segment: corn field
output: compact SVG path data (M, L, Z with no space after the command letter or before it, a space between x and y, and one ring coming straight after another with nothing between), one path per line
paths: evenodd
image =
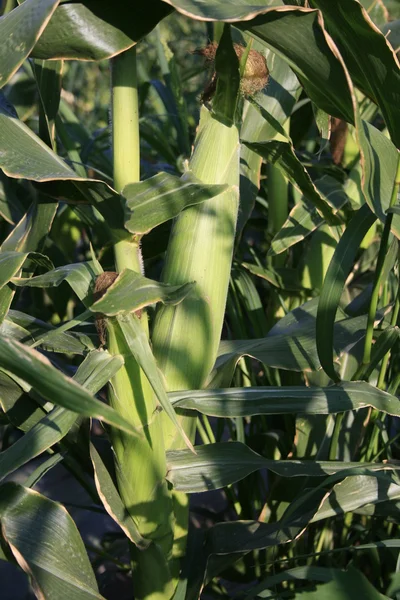
M118 0L0 0L0 600L124 600L271 599L330 600L400 598L400 329L400 193L400 1L394 0ZM67 483L52 485L59 473Z

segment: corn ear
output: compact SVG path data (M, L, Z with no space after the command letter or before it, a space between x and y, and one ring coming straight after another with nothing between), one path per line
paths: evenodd
M202 388L215 361L221 335L232 259L239 198L239 138L236 126L228 127L213 117L209 110L203 105L199 126L189 167L191 172L201 181L208 184L230 184L229 188L221 194L199 205L187 208L179 215L172 228L162 280L171 283L196 282L192 291L177 307L166 306L159 309L156 316L152 338L154 352L160 367L165 376L169 390ZM163 432L169 434L166 444L169 449L174 444L175 432L171 428Z

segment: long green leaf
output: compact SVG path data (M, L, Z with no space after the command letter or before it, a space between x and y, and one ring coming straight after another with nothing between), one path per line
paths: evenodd
M127 344L138 364L145 374L162 408L171 420L189 448L193 451L193 446L183 429L171 404L168 399L161 373L158 368L147 337L137 318L133 315L129 314L117 318L118 324Z
M400 416L400 404L396 397L362 381L355 382L344 382L338 385L323 388L315 387L296 386L213 389L171 392L167 395L175 408L195 410L202 414L218 417L242 417L263 414L330 414L370 407L391 415Z
M11 339L2 338L0 342L0 367L15 375L25 381L47 400L74 412L86 416L95 417L100 419L132 434L137 434L136 430L124 419L110 407L97 400L81 386L54 368L48 360L38 352Z
M339 377L335 370L333 362L334 334L334 326L336 313L345 283L353 265L356 254L364 237L377 218L365 203L355 214L348 225L336 248L324 280L318 307L318 311L316 323L316 341L319 359L324 370L333 381L338 381Z
M266 468L283 477L311 476L313 477L340 474L345 478L347 470L359 468L370 471L392 470L396 467L387 463L364 463L281 460L277 461L265 458L256 453L243 443L237 442L227 442L204 445L195 447L196 455L187 450L173 451L167 452L167 461L168 469L167 478L177 490L189 493L196 493L224 487L240 480L256 470Z
M93 465L96 485L97 490L105 508L108 513L121 528L130 540L140 548L144 550L148 547L150 542L145 540L141 535L129 512L128 512L119 495L116 487L108 470L96 448L91 443L90 448L90 454Z

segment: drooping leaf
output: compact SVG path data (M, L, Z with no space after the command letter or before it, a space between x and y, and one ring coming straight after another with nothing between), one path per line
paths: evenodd
M63 353L80 354L85 354L97 347L97 335L78 332L72 332L63 330L63 326L55 327L18 311L10 310L0 327L1 334L32 346L36 347L40 346L46 351Z
M145 234L155 227L176 217L184 208L204 201L223 192L228 187L223 185L206 185L199 182L188 174L181 178L165 173L160 173L141 182L128 184L122 191L122 195L126 198L125 213L125 226L132 233Z
M84 0L61 3L45 31L34 48L32 54L35 58L44 59L53 59L102 60L113 56L131 47L152 30L157 24L161 20L171 12L171 8L159 0L150 0L144 5L137 3L133 5L122 0L112 4L107 0Z
M8 475L48 449L62 439L68 432L79 416L75 413L57 406L46 415L44 410L40 411L45 415L37 422L30 425L26 420L20 427L26 434L4 451L0 453L0 481ZM88 355L79 367L73 379L93 394L97 393L122 366L124 359L120 356L110 356L107 352L94 351Z
M111 424L132 434L138 434L132 426L109 406L96 399L80 385L54 368L48 360L38 352L11 339L2 338L0 342L0 367L19 377L30 385L42 396L47 400L53 403L85 416L97 417Z
M271 164L276 165L295 187L300 190L307 200L314 205L324 218L330 223L334 222L331 208L320 194L305 168L298 159L295 154L294 149L290 142L273 140L265 142L243 142L253 151L258 153Z
M360 148L362 172L361 187L366 201L372 211L376 214L380 221L384 223L386 219L386 211L390 205L396 180L399 156L399 152L391 141L381 132L373 126L360 118L358 111L356 111L356 131ZM400 218L395 214L392 223L392 231L400 240Z
M168 469L167 478L177 490L189 493L196 493L224 487L238 481L258 469L266 468L284 477L309 476L324 476L341 473L345 478L347 469L355 469L359 467L365 470L378 471L396 468L388 463L356 463L332 461L326 462L317 461L275 460L267 459L256 453L243 443L237 442L222 442L195 447L196 455L188 450L171 451L167 452L167 461Z
M28 56L42 33L55 10L60 0L27 0L4 16L0 18L0 38L2 41L0 48L0 88L6 84Z
M239 28L246 30L253 36L265 44L285 60L295 72L311 100L326 113L350 122L354 122L353 105L346 75L339 55L324 27L319 11L285 6L272 9L250 21L238 24Z
M145 540L141 535L137 527L130 514L123 503L110 474L100 455L92 443L90 446L90 454L93 465L96 485L97 490L105 508L108 513L121 528L130 540L140 548L145 549L148 547L150 542Z
M363 408L370 406L385 413L400 416L400 403L396 397L362 381L355 382L344 382L338 385L323 388L299 386L213 389L172 392L167 395L175 408L190 409L206 415L220 417L242 417L260 414L331 414Z
M314 522L342 513L354 511L361 507L371 504L376 504L400 498L400 486L392 480L394 479L387 474L381 473L379 477L364 475L351 475L335 485L329 494L324 500L312 520Z
M333 381L338 381L339 378L334 368L333 361L334 343L333 338L336 313L345 283L353 265L356 254L364 237L377 218L365 203L352 218L338 244L326 274L319 301L316 325L316 341L319 359L324 370Z
M294 322L284 325L284 321L291 313L282 319L269 333L265 338L246 340L222 341L220 345L218 357L209 381L209 387L224 387L229 386L238 360L243 356L250 356L271 367L297 371L318 371L321 367L315 340L316 322L314 315L306 313L301 307L292 312L299 318L299 322ZM365 336L366 316L347 319L338 319L335 324L334 333L334 347L336 355L340 356L346 349L350 349Z
M200 4L195 0L162 0L171 5L177 10L183 14L192 18L206 21L211 20L231 22L251 19L258 14L264 13L270 6L279 5L279 1L275 0L252 0L249 2L246 0L206 0Z
M129 269L125 269L108 289L102 297L91 306L91 311L102 313L108 316L114 316L120 314L132 312L143 308L149 305L160 301L165 304L177 304L185 298L194 285L190 283L179 286L171 286L148 279L137 273Z
M161 373L158 368L147 337L143 328L140 324L136 316L129 314L123 316L117 317L117 326L122 334L129 349L146 376L161 406L169 417L184 440L187 446L192 450L193 446L183 429L171 404L168 399Z
M0 95L0 125L2 132L0 139L0 166L8 176L15 178L21 178L38 182L40 191L51 198L77 204L94 204L98 209L105 219L109 227L116 230L123 229L124 218L123 213L123 204L121 196L105 182L93 179L86 179L78 175L32 131L21 121L17 117L12 107L6 102L4 95Z
M359 595L368 600L383 600L388 597L378 592L376 589L362 573L351 565L348 570L344 570L322 567L311 566L296 567L275 575L269 577L250 590L246 596L246 600L251 600L256 597L259 598L265 596L262 592L285 581L308 581L322 582L322 585L317 585L315 590L309 591L306 589L301 592L301 598L305 600L319 600L321 597L324 600L351 600L355 595Z
M334 3L329 0L312 0L311 4L321 10L327 26L331 34L337 42L344 60L354 82L363 92L377 103L381 110L394 143L399 149L400 145L400 108L399 104L400 74L400 63L384 36L372 22L363 8L357 0L338 0Z
M276 288L288 291L297 292L304 291L304 288L300 282L297 270L286 268L269 269L248 263L242 263L243 266L253 274L267 281Z
M321 225L324 221L314 206L312 205L303 197L302 202L296 203L290 212L286 221L273 239L268 254L272 256L279 254L305 238ZM329 176L325 176L315 182L315 184L320 193L333 208L334 213L348 202L348 198L341 184L336 180Z
M95 270L95 266L91 261L62 266L52 270L44 274L29 278L20 278L14 277L11 282L17 286L39 287L40 288L55 287L59 286L62 282L67 281L80 300L85 301L89 294L90 289L97 274Z
M70 597L79 600L105 600L98 592L96 580L82 540L74 522L63 506L50 500L38 493L15 483L9 482L1 486L0 501L0 516L3 535L20 567L30 576L37 596L48 599Z
M49 269L53 268L51 261L44 255L35 252L27 253L12 251L0 252L0 289L10 281L13 277L22 267L26 259L28 259L34 263Z

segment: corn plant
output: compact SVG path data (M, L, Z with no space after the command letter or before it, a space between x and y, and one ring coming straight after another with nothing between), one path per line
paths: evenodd
M399 7L389 0L251 0L149 0L145 3L44 0L3 1L0 23L0 423L0 558L25 571L36 598L114 598L112 573L130 581L129 598L156 600L241 597L246 598L346 598L356 591L364 598L396 597L400 593L399 560L399 356L400 122ZM85 511L106 515L118 533L95 544L85 543L67 508L43 493L49 472L63 467L86 493Z

